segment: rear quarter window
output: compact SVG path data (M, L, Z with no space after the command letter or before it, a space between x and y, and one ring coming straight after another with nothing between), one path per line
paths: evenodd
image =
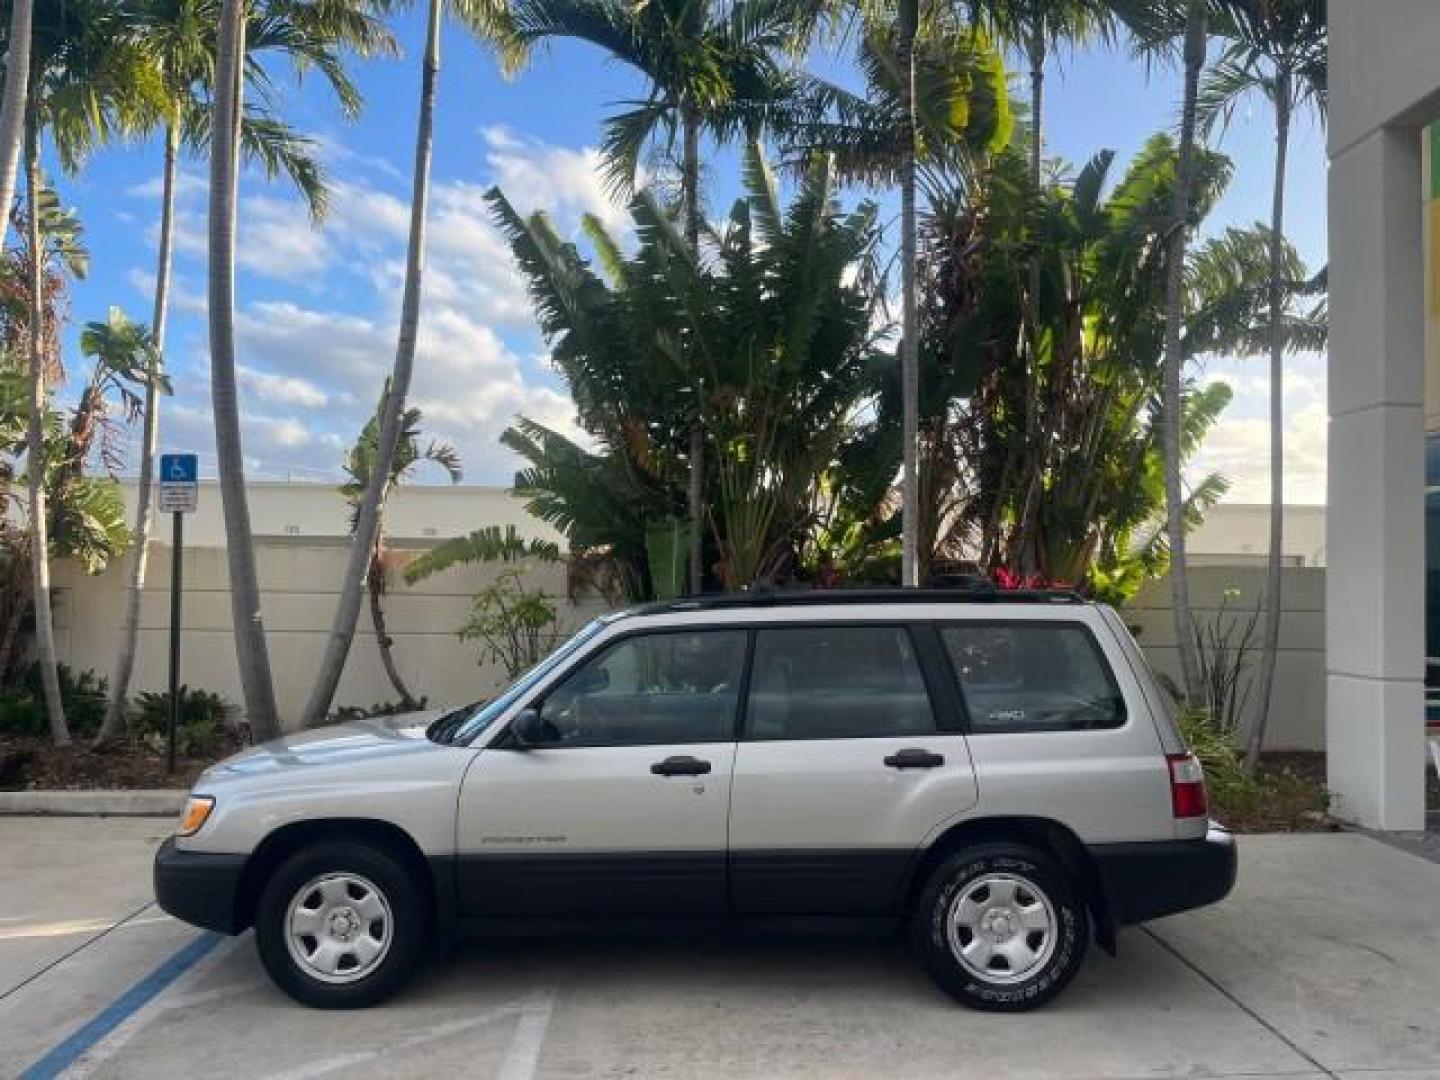
M1120 728L1126 721L1125 703L1104 655L1088 626L1077 622L1012 622L984 621L942 626L941 637L967 711L970 734L1098 730Z

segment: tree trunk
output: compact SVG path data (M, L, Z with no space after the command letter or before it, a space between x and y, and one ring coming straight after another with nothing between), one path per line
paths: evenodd
M912 588L920 584L919 518L920 512L918 442L919 412L918 329L916 293L917 251L916 194L915 39L918 27L918 0L900 0L897 57L901 74L901 154L900 158L902 311L901 376L903 453L902 458L902 586Z
M704 477L705 433L700 417L703 405L697 400L695 420L689 434L688 512L690 521L689 556L689 581L691 594L698 594L704 591ZM683 115L682 195L685 237L691 251L698 260L701 219L699 200L699 121L693 108L686 105ZM697 382L697 395L703 391L703 386Z
M378 567L372 571L372 583L368 589L370 614L378 651L387 676L403 708L414 710L420 707L404 682L395 663L391 648L392 640L388 634L381 598L381 591L373 583L373 574L384 572ZM374 556L378 562L379 556L378 550Z
M1276 157L1273 183L1269 281L1270 327L1270 521L1265 600L1265 612L1257 708L1250 729L1244 764L1247 771L1254 771L1268 726L1281 628L1284 519L1283 453L1284 435L1283 370L1285 340L1283 322L1285 291L1283 258L1285 194L1291 110L1291 78L1289 72L1281 69L1276 78Z
M56 746L67 746L71 742L59 685L50 590L47 505L45 486L46 458L44 440L47 397L44 346L44 316L45 260L39 213L40 177L38 121L33 107L28 109L25 127L25 155L28 203L28 245L30 257L29 337L30 409L27 428L27 458L34 616L37 655L52 739Z
M172 120L166 127L163 174L160 234L151 330L154 351L149 383L145 394L133 557L127 587L125 615L106 715L93 745L98 749L118 736L123 728L125 709L135 662L141 606L146 579L150 534L154 517L152 487L158 441L160 396L156 381L164 369L163 355L172 264L173 230L179 139L179 125Z
M1182 483L1182 380L1181 325L1183 317L1184 262L1186 256L1195 137L1198 85L1205 58L1206 38L1205 0L1189 0L1184 51L1184 95L1170 230L1166 288L1166 316L1162 398L1164 467L1173 619L1181 671L1181 686L1188 702L1198 704L1203 697L1192 624L1185 550L1185 502Z
M1039 312L1042 271L1037 238L1032 238L1033 251L1028 263L1028 296L1022 308L1026 358L1024 386L1025 434L1022 502L1012 553L1012 569L1024 576L1036 573L1038 560L1034 556L1034 533L1039 507L1044 465L1039 436ZM1031 101L1030 176L1036 198L1040 197L1043 150L1042 122L1045 57L1045 17L1042 9L1033 11L1027 53L1030 67Z
M208 286L212 397L221 500L224 516L234 639L247 719L256 742L267 741L281 733L266 642L245 481L236 374L234 314L235 226L238 201L237 149L245 34L243 0L225 0L220 23L209 192L209 277Z
M378 534L383 498L397 447L401 418L413 372L418 335L423 277L436 89L439 68L443 0L429 0L426 46L422 68L422 84L415 154L407 263L397 346L389 393L384 404L376 455L356 519L356 527L327 648L303 716L306 724L322 723L328 712L353 641L368 569Z
M0 106L0 214L4 214L6 223L14 200L27 108L33 13L33 0L13 0L8 36L7 64L3 92L3 102ZM0 224L0 240L8 226Z

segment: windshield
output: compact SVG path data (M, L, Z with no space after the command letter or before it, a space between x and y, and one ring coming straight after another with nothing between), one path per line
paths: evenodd
M484 704L470 706L441 718L431 725L427 732L432 741L450 744L466 744L501 715L517 700L587 642L596 636L606 624L606 619L596 619L583 627L548 656L525 673L500 696Z

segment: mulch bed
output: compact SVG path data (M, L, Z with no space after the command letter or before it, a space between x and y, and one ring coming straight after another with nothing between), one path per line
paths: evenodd
M132 741L121 742L102 752L91 751L88 739L78 737L72 747L55 748L47 737L0 735L0 790L188 789L205 767L234 752L235 747L229 747L209 758L178 757L174 774L167 772L166 755Z
M1315 794L1323 792L1327 780L1325 752L1268 752L1262 757L1258 772L1261 779L1267 781L1268 794L1263 806L1235 808L1212 805L1212 811L1228 827L1238 832L1308 832L1336 830L1341 826L1321 810ZM1440 778L1427 756L1425 764L1426 802L1428 814L1440 815Z

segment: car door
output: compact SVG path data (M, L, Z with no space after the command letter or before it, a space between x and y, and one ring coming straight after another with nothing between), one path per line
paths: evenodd
M466 776L459 796L457 877L462 914L470 917L583 915L723 910L725 903L725 849L729 791L748 638L744 630L669 629L637 633L612 642L578 665L536 703L546 732L542 743L524 749L505 733L484 749Z
M820 624L765 627L757 630L742 740L737 750L730 820L730 867L732 907L742 914L883 914L893 911L913 857L929 836L963 816L976 803L976 782L951 691L920 657L939 655L928 626Z

